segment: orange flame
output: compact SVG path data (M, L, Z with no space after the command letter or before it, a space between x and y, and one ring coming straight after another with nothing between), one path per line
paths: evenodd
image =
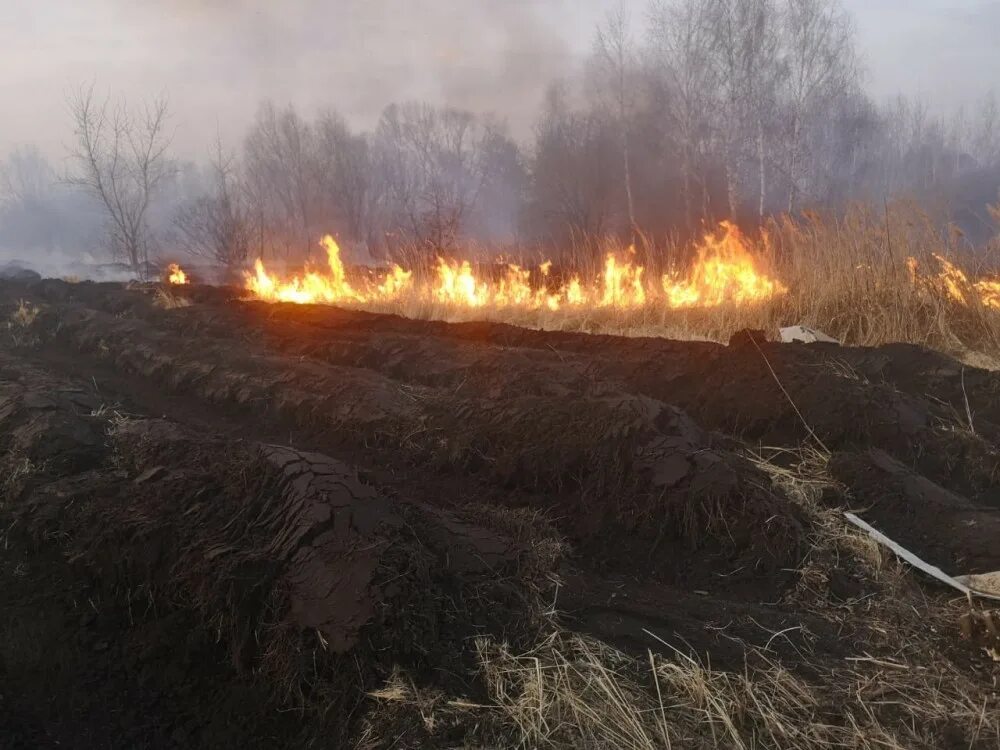
M186 274L177 263L170 263L168 267L168 282L171 284L182 285L190 283Z
M669 307L678 308L699 306L712 307L728 302L747 303L763 301L785 293L788 289L779 282L759 273L742 234L737 227L729 222L721 222L719 235L707 235L698 251L697 260L688 278L679 281L664 275L663 288Z
M479 277L471 261L438 258L426 280L416 284L413 272L394 264L381 280L350 283L336 242L328 235L320 241L327 251L328 270L321 271L307 267L302 275L280 280L258 259L253 273L247 273L246 288L262 300L301 303L372 304L414 300L461 308L517 309L555 312L564 309L637 309L660 305L669 308L708 307L731 303L745 304L763 301L787 292L785 286L759 272L744 239L735 226L724 222L718 235L707 235L699 247L696 262L686 278L664 275L659 286L646 282L645 267L634 262L635 250L631 247L625 257L610 253L604 258L603 271L586 284L579 273L567 274L561 286L553 284L551 261L542 262L534 275L530 269L510 263L498 278Z
M935 254L933 256L940 266L940 271L934 276L921 276L918 270L919 264L914 257L907 258L907 266L912 282L920 286L936 288L944 292L947 297L964 306L978 304L988 308L1000 310L1000 278L985 278L971 281L966 272L941 255Z

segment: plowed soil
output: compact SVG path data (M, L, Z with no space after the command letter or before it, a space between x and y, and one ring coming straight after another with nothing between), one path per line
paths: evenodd
M638 658L666 643L721 670L742 671L755 648L793 672L815 678L847 659L888 663L906 649L961 673L995 705L993 661L955 625L928 626L956 593L900 569L888 596L881 562L838 540L840 511L849 509L929 562L955 574L1000 571L1000 376L909 345L873 349L770 343L761 332L742 332L729 345L535 331L488 323L444 324L317 306L271 305L240 300L234 290L196 286L164 295L158 287L48 281L0 285L0 648L0 748L464 747L489 741L486 719L433 728L426 721L380 718L375 692L394 674L478 706L490 704L473 643L486 637L526 651L553 626L584 633ZM965 727L930 726L927 746L994 746ZM821 464L822 481L801 478L810 456Z

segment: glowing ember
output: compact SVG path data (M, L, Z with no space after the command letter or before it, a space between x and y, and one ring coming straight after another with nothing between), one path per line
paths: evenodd
M610 253L604 258L603 271L586 284L579 273L566 274L560 286L553 281L551 261L544 262L535 271L510 263L497 278L478 275L471 261L437 258L423 281L415 281L413 272L394 265L380 279L350 283L336 243L329 235L321 241L327 252L327 269L306 268L302 274L283 279L277 277L258 259L254 273L247 275L247 289L262 300L301 303L372 304L413 301L436 303L451 307L536 310L553 312L565 309L635 309L662 306L670 308L709 307L730 303L745 304L768 300L787 291L782 284L759 271L744 239L735 226L724 222L718 234L708 235L698 249L696 262L685 278L664 274L659 285L647 282L644 266L636 264L633 247L624 256Z
M186 273L181 269L179 265L175 263L171 263L168 267L168 282L171 284L183 285L189 283Z

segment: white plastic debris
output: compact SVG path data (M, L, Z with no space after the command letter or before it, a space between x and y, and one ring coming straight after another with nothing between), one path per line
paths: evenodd
M867 523L854 514L846 511L843 515L850 523L867 532L869 536L879 543L893 551L896 555L914 567L942 583L968 595L996 601L1000 601L1000 595L988 589L984 590L973 586L981 582L974 576L961 576L957 578L950 576L937 567L929 564Z
M780 328L780 338L783 343L799 342L810 343L814 343L818 342L827 343L840 344L840 342L820 331L800 325L786 327Z

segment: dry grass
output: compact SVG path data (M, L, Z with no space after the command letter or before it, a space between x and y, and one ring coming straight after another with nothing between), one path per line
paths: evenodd
M824 618L849 633L860 626L864 639L848 636L853 647L845 657L813 653L807 647L798 666L781 663L770 649L743 642L745 661L742 670L726 671L674 648L648 630L651 647L646 660L636 659L588 637L556 629L529 651L517 654L504 644L485 639L476 642L483 675L492 700L493 726L507 730L497 745L531 748L632 748L642 750L669 748L766 748L886 750L941 747L990 748L1000 745L1000 713L993 687L956 666L939 650L949 637L959 638L958 623L968 606L921 598L911 574L873 541L844 522L839 513L821 506L820 495L835 485L827 470L828 454L811 446L790 454L764 449L750 458L812 518L815 538L801 569L800 584L788 595L814 616ZM829 597L826 578L834 568L867 577L866 596L846 601Z
M18 306L9 317L8 327L26 328L30 327L36 320L40 311L38 307L22 299L18 301Z
M153 304L157 307L168 310L173 309L188 307L192 304L191 299L178 295L176 295L164 289L158 289L154 295Z
M10 457L3 467L2 478L0 482L0 505L8 501L12 493L31 477L45 469L45 463L36 463L26 456L20 455Z
M593 639L568 633L555 633L529 652L516 654L504 645L484 640L477 643L484 676L494 702L494 708L514 730L506 739L511 745L529 748L631 748L642 750L669 748L768 748L892 750L940 747L945 737L962 747L996 747L1000 739L1000 719L994 698L946 664L933 665L863 656L819 668L820 678L807 679L787 669L759 649L748 649L745 668L738 672L721 671L667 646L650 651L647 662L640 662Z
M639 309L545 310L459 307L412 294L396 302L375 303L365 308L417 318L453 321L490 320L536 328L727 342L732 333L745 328L761 329L774 337L781 326L801 324L816 328L850 345L878 345L891 342L906 342L932 347L966 360L970 365L991 367L1000 364L1000 308L987 305L970 282L996 273L998 260L986 251L974 253L957 231L942 232L921 209L909 204L898 204L882 211L859 206L840 219L824 219L814 214L798 220L780 219L771 221L753 242L753 252L763 269L780 280L789 292L761 304L723 305L706 309L672 309L653 303ZM573 253L567 264L585 279L598 277L604 252L622 249L609 243L589 242ZM684 257L685 249L677 246L653 247L651 243L638 251L637 262L647 263L646 279L651 283L674 265L669 259ZM938 276L942 265L936 256L944 258L966 273L970 283L958 283L966 301L957 300ZM412 265L418 285L423 280L419 265ZM917 277L912 273L909 258L916 260ZM416 264L416 252L406 259Z
M14 347L29 347L38 343L38 338L31 330L41 311L38 307L22 299L8 318L7 325Z

